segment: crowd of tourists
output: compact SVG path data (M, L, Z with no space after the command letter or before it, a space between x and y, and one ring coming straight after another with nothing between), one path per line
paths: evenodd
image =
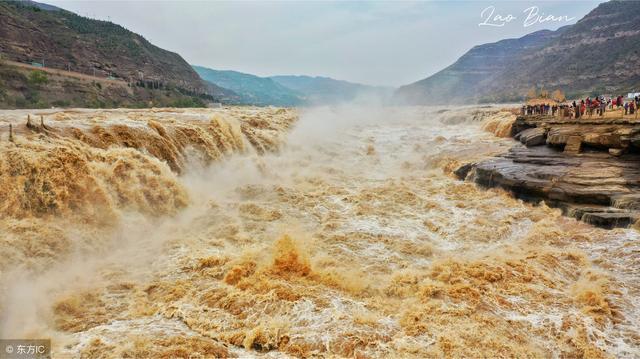
M602 95L594 98L589 97L579 100L575 100L571 103L559 104L554 103L552 104L547 103L523 105L521 112L522 115L546 115L576 118L580 118L586 116L591 117L595 115L600 116L604 116L607 110L613 110L624 111L624 115L633 115L637 116L638 110L640 106L640 97L636 95L634 99L625 100L623 96L618 96L614 98L606 98Z

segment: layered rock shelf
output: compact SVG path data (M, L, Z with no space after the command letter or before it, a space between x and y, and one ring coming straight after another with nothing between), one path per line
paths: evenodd
M533 202L544 200L548 205L561 208L565 214L603 228L628 227L640 219L640 121L625 119L610 120L598 119L561 120L543 116L517 117L512 127L511 136L520 142L503 155L460 167L455 173L459 178L472 180L481 186L505 188L519 198Z

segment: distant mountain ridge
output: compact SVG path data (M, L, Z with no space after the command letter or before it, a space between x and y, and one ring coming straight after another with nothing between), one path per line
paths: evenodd
M192 66L202 79L218 86L231 90L239 96L239 102L245 104L257 105L262 106L266 105L283 106L296 106L303 103L303 98L300 94L282 85L270 78L229 70L216 70L200 66Z
M388 95L392 92L392 88L371 86L333 79L328 77L297 75L286 75L266 77L260 77L255 75L228 70L216 70L200 66L193 65L194 69L205 81L230 90L237 94L242 104L288 106L332 104L351 101L357 97L371 95L382 97Z
M375 87L322 77L300 76L284 76L262 77L235 71L221 71L190 65L178 54L164 50L148 42L145 38L111 22L86 18L58 7L29 0L0 1L0 107L13 108L60 106L103 107L184 106L193 105L202 106L211 101L231 104L289 106L332 104L349 101L361 95L389 95L390 88ZM43 79L36 84L30 77L42 67L46 68L44 74L34 74ZM110 80L123 80L118 83Z
M359 96L367 96L369 95L383 97L391 93L393 89L386 87L381 87L365 85L331 78L318 76L314 77L301 75L285 75L269 77L284 86L289 88L303 95L306 104L331 104L351 101L355 99Z
M474 47L449 67L425 79L399 88L395 94L395 99L404 103L423 104L520 101L533 86L563 90L569 97L608 93L617 94L640 88L640 7L640 2L612 0L597 7L575 24L566 26L554 31L544 30L532 33L517 39L510 39Z
M28 5L36 7L42 10L51 11L57 11L62 10L61 8L51 5L30 0L20 0L22 3Z

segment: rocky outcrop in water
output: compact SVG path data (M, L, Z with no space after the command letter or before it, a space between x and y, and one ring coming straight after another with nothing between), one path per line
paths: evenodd
M515 196L530 201L544 200L549 205L561 208L568 215L600 227L611 228L628 226L640 218L640 122L625 119L607 120L596 119L574 120L560 120L542 117L518 117L512 127L512 136L520 142L503 155L473 164L468 164L459 168L455 173L459 178L470 178L480 185L488 187L500 187L511 191Z

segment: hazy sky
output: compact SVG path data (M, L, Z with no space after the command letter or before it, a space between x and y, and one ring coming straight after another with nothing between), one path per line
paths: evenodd
M577 21L602 1L487 1L359 2L296 2L292 1L228 2L200 1L99 1L42 0L91 18L110 20L142 35L157 46L179 53L190 63L218 69L228 69L256 74L261 76L289 74L322 75L367 84L396 86L413 82L426 77L449 65L473 46L506 38L517 37L542 29L554 29ZM537 7L539 17L532 15L531 20L544 19L549 15L556 17L568 17L570 21L549 21L525 26L526 10L533 6ZM499 15L504 19L511 15L515 18L501 26L479 26L491 12L490 6L494 7L492 19Z

